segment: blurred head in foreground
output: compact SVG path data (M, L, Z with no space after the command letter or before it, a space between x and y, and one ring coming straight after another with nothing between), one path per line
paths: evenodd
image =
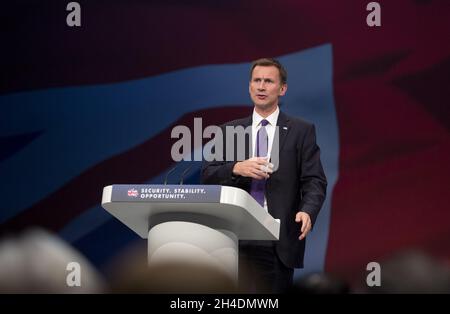
M290 293L309 294L346 294L350 292L349 285L344 281L332 275L324 273L312 273L302 277L295 281L291 290Z
M381 286L367 287L364 292L373 293L450 293L450 266L423 252L415 250L409 250L396 253L392 257L381 263Z
M85 258L73 248L58 237L48 232L38 229L31 229L18 236L2 238L0 241L0 293L99 293L103 291L103 281L97 272ZM79 275L79 280L75 280L78 284L72 285L73 276ZM70 266L75 264L79 265L77 269Z
M161 263L155 263L148 266L146 247L142 246L141 248L136 247L127 251L118 258L110 265L109 270L111 279L111 292L116 293L225 293L236 293L237 289L235 283L227 273L209 265L184 261L177 261Z

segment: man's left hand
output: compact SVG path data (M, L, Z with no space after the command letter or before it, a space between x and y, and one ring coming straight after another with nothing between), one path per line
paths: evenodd
M305 212L301 212L301 211L296 214L296 216L295 221L299 223L301 222L301 234L299 238L299 240L303 240L309 232L310 231L312 226L310 216Z

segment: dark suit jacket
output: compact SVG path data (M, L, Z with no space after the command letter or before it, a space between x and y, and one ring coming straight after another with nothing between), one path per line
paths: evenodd
M275 218L280 219L280 239L276 244L276 252L285 265L292 268L299 268L303 267L305 240L300 241L298 238L300 234L300 224L295 222L295 217L298 211L309 213L313 225L325 198L327 182L320 159L320 150L316 143L315 129L314 125L302 119L289 116L280 111L277 123L279 127L279 167L266 182L266 196L269 213ZM204 162L202 167L201 180L203 184L215 184L231 186L241 188L249 192L251 184L251 178L238 176L233 176L232 170L237 160L232 161L220 161ZM225 135L225 126L241 126L246 127L252 125L252 116L246 118L232 121L221 126ZM250 151L246 149L246 159L251 156ZM247 136L246 143L251 140L251 136Z

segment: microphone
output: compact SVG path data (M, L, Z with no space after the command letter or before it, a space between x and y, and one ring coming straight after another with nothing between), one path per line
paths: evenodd
M168 178L169 174L171 174L177 167L177 165L175 165L172 169L168 171L165 177L164 184L165 185L167 185Z
M192 164L190 165L185 169L181 175L180 183L178 184L183 185L183 181L184 177L189 171L192 167Z

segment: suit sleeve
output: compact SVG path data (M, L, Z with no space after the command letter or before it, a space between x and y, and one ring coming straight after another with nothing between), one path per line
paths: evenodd
M214 184L231 186L240 187L243 183L245 179L244 177L238 176L233 175L233 168L237 161L226 161L226 153L225 147L221 150L222 152L221 161L216 160L210 161L203 161L202 165L201 174L201 184ZM212 151L214 154L216 149L213 145ZM222 126L222 132L224 135L224 126ZM224 138L222 143L226 143Z
M201 175L201 180L202 184L214 184L234 186L239 178L234 176L233 175L232 171L236 162L214 161L208 162L204 161L202 166Z
M307 213L310 215L313 226L325 199L326 193L327 182L320 158L320 149L316 142L316 137L315 126L311 124L305 136L302 147L300 151L301 169L300 182L301 180L301 200L299 210Z

